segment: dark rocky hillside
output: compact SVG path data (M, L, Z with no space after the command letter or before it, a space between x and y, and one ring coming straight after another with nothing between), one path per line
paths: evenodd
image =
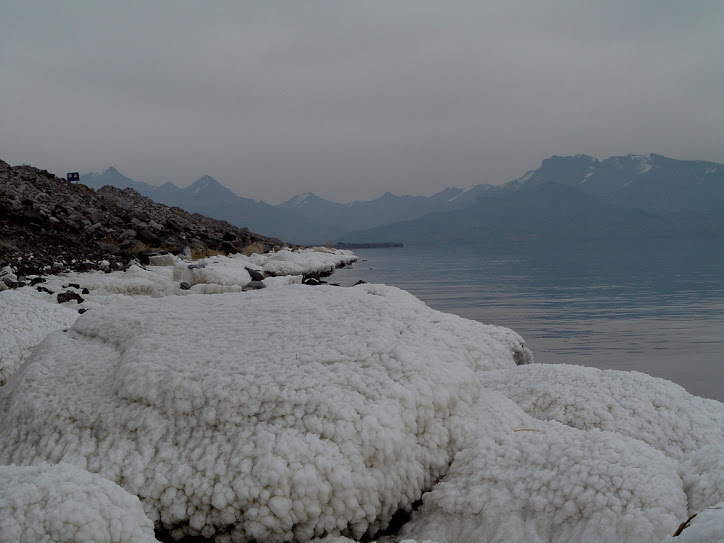
M0 268L10 264L22 275L55 273L66 270L105 269L121 269L141 251L157 249L180 253L187 247L198 253L213 251L224 253L239 252L247 245L259 243L269 248L284 244L279 239L259 235L225 222L154 202L129 188L104 187L97 192L84 185L71 183L48 172L26 165L13 167L0 160Z

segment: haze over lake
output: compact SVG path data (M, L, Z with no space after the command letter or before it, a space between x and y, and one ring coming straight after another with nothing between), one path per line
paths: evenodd
M724 401L724 275L724 239L675 239L628 241L598 241L560 246L525 244L498 246L468 245L407 246L401 249L356 249L361 260L350 269L337 270L330 281L348 285L359 279L395 285L411 292L434 308L490 324L506 325L520 333L534 353L536 362L578 364L606 369L635 370L674 381L694 394Z

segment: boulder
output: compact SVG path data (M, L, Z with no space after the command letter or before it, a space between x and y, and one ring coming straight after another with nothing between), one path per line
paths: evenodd
M258 270L247 267L243 268L248 272L253 282L254 281L263 281L264 279L264 275L259 271Z
M262 289L267 287L267 286L264 282L260 281L251 281L251 282L243 286L242 290L245 291Z
M67 292L57 294L57 302L60 304L75 300L79 304L83 303L84 299L77 293L72 291L65 291Z

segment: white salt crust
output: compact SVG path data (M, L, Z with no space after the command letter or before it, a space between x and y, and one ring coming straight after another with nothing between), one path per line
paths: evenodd
M507 433L494 433L479 439L469 448L457 453L449 473L433 490L424 496L424 504L404 528L403 535L419 540L428 539L443 543L470 541L500 543L516 541L537 542L605 542L654 543L673 532L686 515L686 499L674 461L640 441L608 432L578 430L555 423L548 423Z
M412 296L391 286L365 285L347 289L294 285L284 288L219 296L143 297L95 309L79 318L68 333L55 332L36 348L26 364L0 392L0 463L67 462L108 478L140 498L150 519L174 533L243 541L305 540L329 534L357 537L385 525L399 507L408 507L447 470L453 454L468 441L473 405L492 429L509 427L497 414L504 399L494 392L489 402L478 378L486 370L509 367L531 356L516 333L434 311Z
M42 463L35 466L0 466L0 542L11 543L76 543L89 542L122 543L147 543L156 542L152 523L145 515L139 499L110 481L71 465Z

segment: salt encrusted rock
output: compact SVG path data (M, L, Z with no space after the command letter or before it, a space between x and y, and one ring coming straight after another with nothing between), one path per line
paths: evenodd
M350 289L292 286L239 294L134 299L80 316L70 331L49 335L10 383L0 390L0 463L69 462L112 480L140 498L150 519L177 535L222 536L237 541L303 541L329 534L358 537L384 526L399 508L407 508L446 471L454 453L470 440L472 411L479 412L491 431L508 429L513 422L500 416L500 405L509 405L515 420L525 414L494 391L488 397L478 378L486 370L514 366L514 355L527 351L517 333L431 310L411 295L392 287L365 285ZM180 326L179 315L194 316L194 326Z
M538 419L553 420L580 429L598 429L614 432L641 440L671 457L678 459L709 444L724 443L724 403L693 396L674 383L637 372L606 370L562 364L534 364L509 371L491 372L484 376L485 386L500 391L521 406L525 412Z
M76 319L78 315L73 309L44 300L44 294L30 289L14 290L0 293L0 350L0 386L4 385L33 349L48 333L71 325Z
M350 251L319 248L296 250L283 249L275 253L268 255L263 265L263 271L270 275L308 275L313 272L330 274L338 266L343 263L350 263L356 261L357 257Z
M191 285L208 284L214 284L224 286L237 286L242 287L251 282L252 278L237 258L220 256L209 259L204 259L190 265L184 262L178 262L175 266L173 272L173 280L186 282Z
M582 431L549 422L546 427L525 428L509 433L490 434L457 454L448 474L432 491L423 496L424 504L403 529L403 536L446 543L465 541L484 541L489 543L528 542L581 542L654 543L674 532L686 510L686 497L683 493L675 462L642 442L609 432Z
M114 483L72 465L43 463L36 466L0 466L0 541L18 543L75 543L79 542L118 543L147 543L156 542L152 523L145 515L139 500Z

